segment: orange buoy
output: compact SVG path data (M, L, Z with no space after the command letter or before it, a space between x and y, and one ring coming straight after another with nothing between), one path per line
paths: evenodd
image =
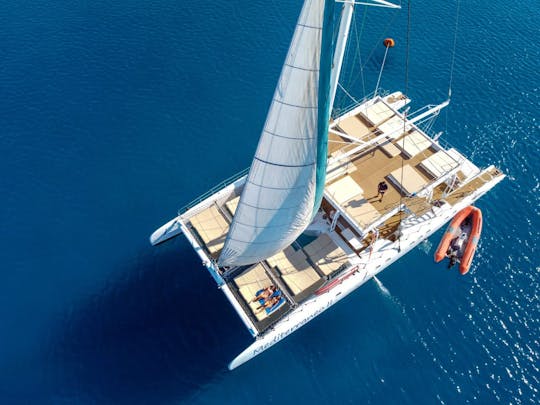
M390 38L385 38L383 42L384 46L388 48L393 47L395 46L395 42L394 39Z

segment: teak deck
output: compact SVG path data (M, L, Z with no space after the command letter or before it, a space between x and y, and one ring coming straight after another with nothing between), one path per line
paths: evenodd
M400 224L407 217L419 217L427 213L441 200L453 205L500 174L497 168L469 182L457 160L461 155L455 150L446 150L408 122L401 129L399 125L404 119L383 103L377 102L370 109L332 123L329 138L329 161L332 162L321 208L322 220L327 222L329 230L303 246L297 242L264 261L255 265L222 270L227 285L259 332L263 331L314 293L319 288L346 268L353 256L370 247L376 236L393 241L399 237ZM190 217L188 224L194 236L211 257L217 258L222 248L230 223L238 205L239 198L237 193L220 205L215 204ZM259 304L251 302L257 291L274 284L282 293L286 301L271 313L258 309ZM381 201L377 192L378 183L384 180L389 187ZM467 161L469 171L478 169ZM375 126L368 116L379 121ZM334 131L342 133L343 137L336 135ZM353 149L358 151L347 156ZM341 161L338 156L346 156Z

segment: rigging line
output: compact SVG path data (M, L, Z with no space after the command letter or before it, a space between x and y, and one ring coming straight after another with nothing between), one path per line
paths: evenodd
M398 15L398 11L393 11L393 16L383 30L381 35L376 42L369 55L367 59L365 59L365 63L362 68L366 67L373 54L386 35L386 32L388 32L389 27L393 24Z
M405 76L405 95L408 95L409 66L410 44L410 33L411 11L411 0L407 0L407 21L406 44L406 53ZM402 222L402 206L403 196L400 191L399 211L400 227ZM401 162L401 167L400 184L403 184L403 176L404 160L402 155ZM407 111L403 115L404 132L406 132ZM401 234L398 240L398 252L402 251L401 250ZM404 150L405 142L405 137L403 137L402 142L402 147Z
M360 76L362 83L362 88L363 92L362 97L363 99L366 95L365 86L365 81L364 70L370 58L373 54L377 46L376 44L371 51L365 64L363 63L361 54L360 45L366 23L369 7L365 5L361 26L360 34L359 35L357 25L355 20L356 47L356 52L355 59L358 55L360 70ZM354 86L358 80L358 75L352 81L353 71L351 71L351 75L350 88ZM393 12L394 17L387 27L383 31L383 35L380 37L383 38L386 31L391 23L395 18L397 16L397 12ZM380 42L380 38L377 43L378 44Z
M457 6L455 22L455 28L452 55L450 73L449 85L448 96L449 100L451 97L452 88L453 80L453 75L455 62L455 58L457 42L457 38L459 21L460 9L460 5L461 1L457 0Z
M386 46L385 52L383 60L379 74L375 89L374 94L374 96L377 96L377 93L382 75L384 69L385 63L387 56L388 51L390 46Z
M352 56L352 62L347 61L347 65L351 66L355 66L357 54L353 54L351 57L352 50L351 52L352 46L352 40L348 40L346 44L346 55L345 57L348 61ZM348 76L345 80L345 72L341 73L344 80L342 80L348 88L352 89L354 70L350 68L347 72ZM357 29L356 16L357 12L355 11L352 15L352 29L354 30L356 37L358 37L357 33ZM340 94L339 105L342 106L345 98L345 94ZM343 90L343 86L339 86L342 88ZM357 43L358 45L358 38Z
M452 52L450 70L449 85L448 94L448 98L451 99L452 93L453 77L454 73L455 59L457 44L457 39L459 23L460 10L460 6L461 0L457 0L456 14L455 23L454 38ZM448 132L448 109L445 112L445 131Z
M354 103L358 104L360 102L354 98L339 82L338 85L342 90Z
M364 70L362 64L362 58L360 46L360 41L362 37L366 19L367 15L368 8L366 5L362 21L361 30L358 38L357 39L357 50L359 58L360 69L363 94L363 98L364 97L366 96L365 85Z
M361 61L359 50L359 45L361 37L361 32L359 36L358 20L357 17L358 11L353 12L353 22L352 22L354 33L354 50L353 47L353 40L349 41L348 45L348 49L352 56L352 60L350 64L351 68L349 71L348 79L346 85L351 90L356 82L356 73L354 67L356 66L357 60ZM365 10L369 7L365 6L364 8ZM359 64L362 62L358 62ZM360 28L363 29L363 27Z

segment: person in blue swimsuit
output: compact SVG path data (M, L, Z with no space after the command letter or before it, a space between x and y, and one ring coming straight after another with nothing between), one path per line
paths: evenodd
M254 298L251 302L255 302L261 299L265 300L266 301L267 300L273 295L277 288L273 285L270 285L270 286L260 291L259 292Z
M275 295L277 296L273 296L264 301L264 303L260 305L260 306L256 308L257 312L259 312L263 310L264 309L271 309L273 306L278 304L281 299L281 296L279 295Z

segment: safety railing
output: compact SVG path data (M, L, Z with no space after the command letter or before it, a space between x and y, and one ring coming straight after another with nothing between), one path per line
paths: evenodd
M373 98L377 95L383 98L391 94L388 90L381 89L379 88L377 92L378 93L372 92L368 94L361 99L354 102L342 108L334 108L332 116L334 119L342 116L356 108L361 104Z
M231 184L235 182L239 179L246 175L249 171L249 167L239 172L234 175L223 181L195 199L178 210L178 214L181 215L198 204L217 192Z

